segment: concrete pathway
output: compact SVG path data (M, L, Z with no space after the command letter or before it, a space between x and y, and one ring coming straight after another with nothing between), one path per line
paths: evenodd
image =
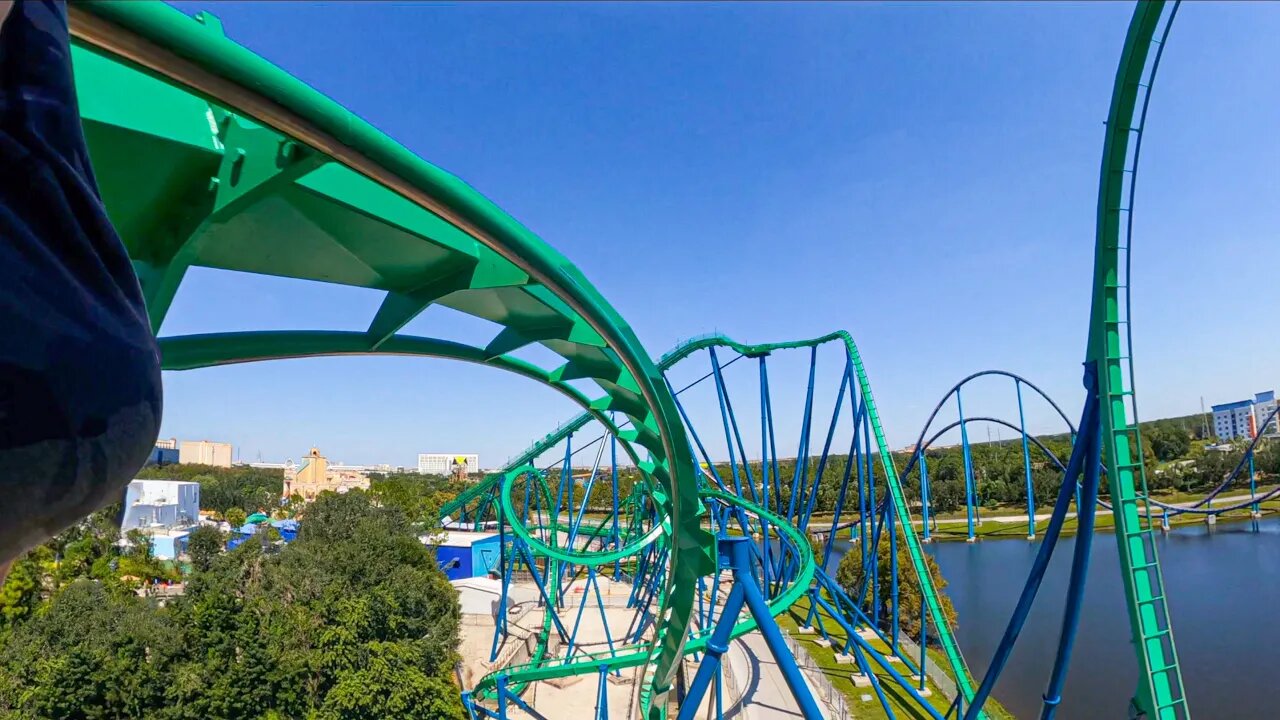
M763 636L758 632L753 632L734 641L726 655L734 677L743 694L743 703L725 711L724 718L738 720L804 720L794 698ZM829 718L828 710L818 701L824 718ZM806 678L806 682L816 699L817 693Z

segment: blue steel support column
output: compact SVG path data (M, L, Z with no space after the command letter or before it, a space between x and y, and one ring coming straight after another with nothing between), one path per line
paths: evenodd
M619 499L617 449L617 436L610 433L611 457L612 511L613 509L612 532L613 545L616 550L622 547L619 521ZM621 572L621 562L619 558L614 563L614 581L618 580ZM616 421L611 411L610 420L616 428Z
M784 517L791 522L795 513L798 496L797 487L803 485L803 479L807 473L809 440L812 418L813 397L815 385L816 361L816 346L811 351L811 355L804 414L802 421L799 449L796 459L796 464L793 474L788 510Z
M860 413L854 388L851 386L849 390L851 397L850 401L853 419L853 430L850 449L847 457L841 485L833 515L831 529L824 547L820 568L825 570L830 559L847 495L848 485L851 478L853 469L858 460L857 455L857 446L859 439L859 433Z
M766 600L755 584L750 573L751 563L749 539L740 537L720 538L721 552L727 555L735 576L735 588L742 587L745 601L757 623L760 631L787 683L802 715L807 720L821 720L822 715L804 679L793 655L787 647L781 631L771 613Z
M589 497L598 476L599 467L605 444L601 443L594 461L591 473L584 487L583 503L575 519L572 506L568 507L570 523L565 547L572 549L576 540L589 503ZM568 588L568 584L564 584L559 595L562 601ZM576 574L575 566L569 565L570 579ZM572 490L569 497L572 503ZM590 547L590 540L586 545Z
M971 455L961 396L961 391L957 388L956 395L962 442L962 452L965 480L965 500L967 524L968 541L972 542L976 539L974 524L974 499L975 491Z
M1093 538L1101 464L1099 457L1102 442L1100 421L1087 426L1082 424L1080 429L1085 441L1083 481L1079 491L1083 505L1077 508L1077 537L1068 584L1061 634L1049 683L1043 698L1041 720L1053 720L1058 709L1082 609ZM1094 368L1091 364L1087 369L1087 383L1091 394L1096 394L1096 377Z
M601 664L599 667L598 698L596 720L608 720L607 684L607 680L609 669L607 665Z
M741 458L741 473L744 477L751 498L753 502L759 503L759 497L754 486L754 479L747 456L729 394L723 379L722 367L719 363L714 348L709 348L718 393L722 407L722 417L727 417L726 436L726 444L729 448L731 464L734 469L736 486L738 473L735 457ZM733 450L736 444L737 450L736 457Z
M1038 550L1016 606L984 677L970 704L970 709L963 716L964 720L974 720L994 686L1006 664L1035 599L1056 545L1083 466L1090 462L1097 465L1098 457L1095 451L1091 456L1086 442L1081 442L1077 438L1069 461L1064 471L1062 483L1044 538ZM1082 432L1094 432L1089 428L1100 427L1098 400L1094 385L1089 387L1079 426Z
M772 511L769 499L770 467L769 438L767 431L769 415L769 390L766 367L766 356L762 354L759 358L760 392L761 402L761 441L762 505L766 510ZM763 517L759 518L762 536L762 587L770 587L770 534L768 521Z
M760 355L760 499L760 504L767 510L773 510L769 503L769 435L772 429L773 417L769 407L769 373L764 367L765 355ZM768 520L760 517L760 565L762 569L760 573L760 587L769 587L769 524Z
M927 461L927 457L925 451L919 450L919 467L921 487L923 531L922 536L923 542L927 543L931 542L930 517L930 502Z
M869 464L866 460L867 453L865 449L866 439L862 437L863 446L859 448L859 457L856 465L859 499L858 538L863 561L862 567L869 567L869 558L867 554L868 516L867 480L864 473ZM866 424L864 418L863 429L865 430ZM866 402L864 397L863 402L864 407Z
M762 369L763 385L765 396L765 407L768 418L768 435L770 451L770 460L775 502L774 514L782 515L781 509L782 501L776 439L773 419L771 398L768 388L767 373L764 366L764 358L762 357Z
M745 583L739 581L735 575L734 586L726 600L718 621L707 644L704 657L691 683L679 712L677 720L692 720L713 678L717 676L723 654L727 651L733 627L742 609L745 599Z
M739 497L745 497L742 492L740 474L729 421L729 413L726 407L726 396L727 392L724 386L719 362L714 347L707 349L711 362L714 381L730 462L734 491Z
M895 655L899 654L899 602L898 565L897 544L895 522L895 515L891 503L886 503L886 520L890 538L891 574L891 652Z
M876 522L879 511L876 504L874 467L871 462L871 434L869 419L864 420L865 460L867 467L867 476L869 489L870 535L863 538L863 545L868 554L869 562L863 566L870 569L869 574L872 580L872 620L878 626L880 605L879 600L878 561L878 549L881 530L884 524Z
M1256 479L1253 447L1250 447L1248 459L1249 465L1250 490L1251 498L1256 498ZM1256 500L1251 506L1251 515L1256 518L1260 515L1259 506Z
M806 499L802 500L803 514L796 525L803 531L807 530L810 518L815 508L820 484L828 462L829 454L842 407L845 391L849 381L849 372L852 364L847 362L842 378L828 431L818 465Z
M462 699L462 703L468 715L468 720L477 720L474 702L471 691L462 691L461 695Z
M721 491L730 492L724 484L714 463L689 418L682 404L673 391L673 397L677 409L683 421L696 448L703 458L706 468L706 473ZM735 506L734 511L744 534L750 534L750 526L745 511L741 508ZM733 469L734 475L734 494L742 497L741 489L737 474L736 462ZM668 388L673 389L668 379L667 384ZM728 430L728 423L726 422L726 433ZM734 452L730 447L730 453Z
M509 693L507 689L507 677L505 674L498 677L496 683L496 688L498 707L498 716L499 720L507 720L507 698Z
M507 607L509 578L505 526L506 518L499 503L497 510L498 515L499 541L500 554L498 567L501 578L500 597L493 641L491 651L490 662L496 661L499 648L499 638L507 635Z
M553 623L561 640L566 642L569 638L569 634L563 626L555 609L552 598L547 595L545 577L539 575L535 561L531 554L526 546L521 544L520 548L531 575L539 591L539 596L546 606ZM548 576L552 568L547 567Z
M549 519L550 528L557 528L562 510L566 487L568 488L570 505L572 501L572 432L565 439L565 453L561 470L561 477L557 493L556 502L552 515ZM556 572L557 584L563 585L562 581L566 568L565 564L556 562ZM563 596L554 597L555 603L554 607L558 608L562 606ZM550 563L546 573L549 579L551 573ZM570 511L569 518L572 522L572 512Z
M922 692L926 689L927 645L928 633L927 635L928 616L923 598L922 597L920 613L921 623L920 648L919 679L918 689Z
M867 656L876 661L895 683L903 689L911 700L915 701L927 715L935 720L943 720L943 716L913 688L911 684L893 665L886 657L858 634L854 627L849 624L832 605L819 595L814 595L817 602L846 633L847 637L852 641L851 647L858 659L859 670L865 672L866 676L871 679L873 687L879 687L879 681L875 673L870 671L870 665L866 660ZM892 711L885 698L881 696L882 705L889 717L893 717ZM903 663L910 667L909 663Z
M1025 480L1027 497L1028 523L1028 539L1035 539L1035 507L1033 482L1031 465L1029 455L1028 441L1025 423L1024 409L1021 391L1021 381L1015 378L1019 416L1019 424L1024 461Z

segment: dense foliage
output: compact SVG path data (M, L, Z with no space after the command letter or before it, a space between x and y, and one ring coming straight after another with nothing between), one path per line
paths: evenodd
M870 569L864 566L861 548L856 546L842 558L836 573L836 581L849 597L858 601L866 617L876 619L880 628L886 631L891 630L893 613L891 549L887 538L883 538L877 549L875 576L879 584L878 593L870 578ZM901 632L919 640L923 598L918 577L910 571L911 559L906 543L900 536L897 548L899 573L898 579L899 627ZM937 591L942 611L950 628L956 627L956 612L950 599L944 589L948 583L941 573L932 555L927 553L923 556Z
M150 466L142 469L136 476L141 479L165 479L200 482L201 509L215 512L222 515L232 508L238 508L249 513L260 511L270 512L279 505L283 490L284 475L282 470L236 466L229 468L190 464L177 464L160 467Z
M6 592L27 593L25 602L9 603L0 637L0 718L35 718L369 718L459 720L465 716L452 678L460 617L456 594L400 509L379 505L357 490L344 495L324 494L307 508L297 540L282 549L268 542L246 542L231 552L210 556L205 547L214 537L202 538L184 594L163 606L138 595L112 575L84 574L64 585L28 555L20 583L6 582Z
M1226 450L1207 450L1202 421L1198 415L1142 423L1142 435L1148 486L1152 492L1205 492L1219 484L1245 459L1245 445L1238 441ZM978 503L987 508L1025 508L1027 495L1027 473L1020 439L971 444L971 468ZM938 514L963 510L965 498L965 472L963 452L959 446L930 448L924 457L928 472L931 509ZM1029 442L1030 478L1037 508L1051 506L1061 486L1061 467L1033 442ZM814 506L815 512L830 513L835 509L844 477L847 455L831 455L822 471ZM1280 475L1280 443L1265 440L1258 448L1254 464L1259 483L1272 482ZM784 507L791 503L790 481L795 475L796 459L782 459L770 470L772 499L780 496ZM1073 441L1067 434L1036 437L1063 465L1069 460ZM909 475L900 478L907 502L915 506L922 500L919 463ZM738 467L738 477L746 496L748 476L754 483L757 495L762 492L762 473L758 461ZM883 498L886 488L879 454L874 454L864 471L873 476L876 499ZM857 468L852 472L843 513L857 513ZM609 502L609 483L597 483L591 498L592 508L605 508ZM733 468L724 462L715 468L725 486L734 486ZM893 453L893 464L900 474L912 456L907 452ZM1234 487L1247 491L1249 469L1245 466ZM815 472L820 458L809 458L809 472ZM631 479L624 474L619 485L629 489ZM1109 496L1105 475L1100 489L1103 496ZM776 487L772 481L775 476L783 479Z
M379 474L370 474L370 492L379 503L399 509L411 522L429 526L436 525L439 508L454 497L466 487L467 481L448 478L442 476L413 473L401 473Z

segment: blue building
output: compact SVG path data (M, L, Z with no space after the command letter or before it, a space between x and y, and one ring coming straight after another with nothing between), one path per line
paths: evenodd
M456 531L447 531L445 537L437 547L437 560L442 570L451 581L465 578L486 576L497 567L500 555L499 535L495 533Z

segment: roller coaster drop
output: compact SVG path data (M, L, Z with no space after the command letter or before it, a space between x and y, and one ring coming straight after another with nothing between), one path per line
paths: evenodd
M1101 466L1085 459L1103 456L1109 480L1135 652L1141 671L1130 714L1166 720L1188 717L1152 531L1133 387L1128 289L1134 185L1150 90L1177 4L1139 2L1129 26L1108 117L1099 195L1091 324L1085 363L1086 396L1073 451L1033 570L987 675L974 683L944 615L856 346L847 332L799 342L747 346L720 335L696 339L653 362L626 323L573 264L466 184L413 155L343 108L229 39L214 16L189 17L160 3L87 2L70 7L81 114L104 201L132 256L157 335L187 269L199 266L380 289L386 296L365 330L237 332L159 337L165 368L177 370L271 359L344 354L397 354L460 360L508 370L550 386L582 406L583 413L450 504L445 522L497 527L502 536L502 611L496 617L493 658L508 634L508 592L518 575L532 578L542 616L529 662L499 667L463 693L471 716L505 718L510 707L540 717L525 699L529 684L574 674L598 677L597 717L608 717L608 676L635 672L628 711L647 718L724 714L720 661L730 639L759 629L807 718L822 715L781 636L775 617L789 610L849 658L870 682L887 717L894 716L886 682L932 717L980 717L1036 594L1072 498L1077 502L1079 529L1061 637L1041 714L1049 719L1057 710L1079 618ZM768 359L783 351L810 355L793 471L781 477ZM498 323L503 329L484 347L402 333L402 327L433 305ZM718 428L695 427L669 378L675 367L705 355L720 412ZM724 370L741 359L758 366L759 461L751 462ZM926 654L908 658L900 621L909 613L919 618L919 647L940 646L958 690L946 711L926 699ZM856 535L866 577L851 595L827 574L838 534L847 527ZM838 499L817 558L806 534L819 529L815 509L829 465L838 469ZM626 631L613 634L600 588L603 576L629 585ZM819 349L837 348L844 368L835 395L819 394L815 381ZM573 436L596 429L593 467L581 487L573 476ZM607 640L587 650L578 636L591 597ZM564 359L556 368L542 368L514 354L536 342ZM814 394L835 405L825 437L813 432ZM729 471L712 461L705 440L723 432ZM922 607L902 607L899 576L919 586ZM889 544L889 588L881 587L877 548ZM535 463L562 446L559 471ZM592 490L608 484L609 506L592 505ZM848 454L832 456L833 441L848 433ZM620 478L618 451L634 476L628 489ZM593 400L578 387L587 382L605 393ZM902 542L910 567L897 566ZM736 355L722 365L716 350Z

